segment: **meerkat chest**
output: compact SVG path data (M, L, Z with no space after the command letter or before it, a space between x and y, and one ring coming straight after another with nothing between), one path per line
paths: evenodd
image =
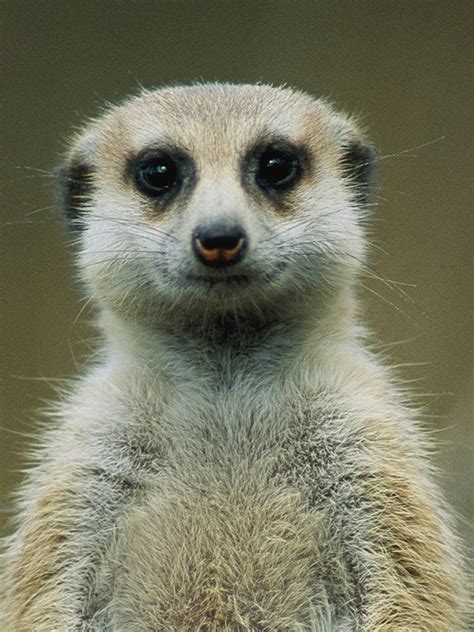
M153 588L155 601L151 621L163 616L170 621L168 629L178 629L178 621L191 619L190 629L197 629L199 617L218 617L224 629L234 629L237 620L247 616L255 629L261 622L254 610L275 618L275 629L282 628L278 621L311 621L318 618L318 604L312 601L313 592L321 593L321 608L329 608L326 603L335 602L334 617L345 614L344 604L354 598L350 590L329 591L333 573L326 558L333 549L333 541L325 543L325 553L319 550L318 533L327 533L329 516L328 500L339 477L345 477L341 464L345 446L330 434L338 419L323 407L317 394L295 397L290 401L281 396L272 399L264 392L243 398L235 392L220 390L203 398L196 392L173 396L152 411L142 427L154 428L153 433L127 438L128 446L141 446L142 454L154 444L155 459L141 462L144 484L143 492L118 521L117 554L128 571L114 575L112 600L115 620L123 628L130 625L127 612L138 611L142 622L144 614L139 602L125 612L120 604L133 601L138 576ZM182 609L190 601L203 606L199 614ZM226 589L237 595L235 604L226 603ZM283 596L276 608L272 596L276 594ZM247 588L242 592L239 587L244 576ZM264 570L268 564L273 568L271 575Z
M173 395L161 407L153 421L156 426L156 437L162 444L163 451L169 459L179 458L194 466L204 463L209 469L223 462L232 463L245 462L249 464L257 460L270 451L275 450L290 426L295 413L295 407L279 394L276 398L267 389L237 388L218 388L203 391L190 387Z
M306 488L305 474L311 464L326 468L342 461L351 453L350 444L351 438L346 419L340 424L341 413L330 404L326 394L319 392L293 392L291 397L281 389L247 387L200 389L189 386L161 398L144 398L134 403L129 398L126 411L121 413L121 418L115 433L116 455L125 455L133 470L150 484L153 491L174 489L179 481L194 486L199 478L206 487L211 479L232 487L236 480L276 482L280 485ZM341 427L345 424L345 432L341 434Z

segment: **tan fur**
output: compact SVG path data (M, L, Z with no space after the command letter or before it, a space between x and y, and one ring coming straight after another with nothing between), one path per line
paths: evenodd
M383 632L398 631L443 632L464 630L465 586L459 546L426 456L426 441L388 373L368 350L358 315L356 292L366 253L364 166L367 142L357 125L325 104L293 90L267 87L206 84L147 92L105 112L72 142L63 176L65 203L83 229L79 237L79 271L98 309L105 342L90 373L63 397L20 497L17 531L6 542L1 575L1 629L14 632L80 630L191 632L244 631ZM193 165L193 174L167 202L139 193L133 176L137 158L145 148L184 152ZM250 239L244 260L226 270L204 269L189 246L196 226L217 219L238 221ZM286 194L268 193L258 185L253 157L258 147L283 142L300 149L301 177Z
M15 614L12 624L14 629L23 630L34 629L39 626L61 627L63 620L56 604L64 597L64 591L57 584L57 580L68 563L68 557L63 550L72 525L61 520L66 504L65 494L55 487L43 491L43 496L38 498L37 510L31 517L30 524L25 525L22 541L22 548L17 557L15 582L9 595ZM41 604L41 616L31 616L31 608L34 603ZM42 599L46 595L48 599Z

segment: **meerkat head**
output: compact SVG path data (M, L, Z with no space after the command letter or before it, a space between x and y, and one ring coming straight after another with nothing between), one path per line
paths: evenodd
M326 104L290 89L256 85L204 84L148 91L110 110L86 128L72 144L60 173L65 211L80 243L79 267L92 295L102 307L132 318L202 319L227 312L261 315L294 310L295 303L314 303L329 290L336 291L350 285L364 256L362 223L373 154L354 122L332 111Z

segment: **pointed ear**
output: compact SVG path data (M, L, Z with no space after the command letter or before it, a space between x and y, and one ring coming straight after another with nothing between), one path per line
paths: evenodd
M61 208L65 216L69 228L74 231L82 229L84 225L84 216L88 211L93 201L94 177L94 170L93 166L77 157L65 162L56 169L57 185L57 197Z
M358 202L365 204L369 196L372 182L376 152L374 148L369 144L360 140L353 140L348 142L343 151L341 162L344 174L350 181L355 193L356 198Z

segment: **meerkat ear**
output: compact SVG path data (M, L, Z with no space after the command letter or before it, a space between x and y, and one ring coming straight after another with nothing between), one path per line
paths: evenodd
M57 181L57 195L59 204L65 215L68 227L74 231L82 229L84 225L84 215L92 203L93 197L94 170L93 166L76 158L74 158L67 162L61 165L56 169Z
M355 191L357 201L363 204L366 203L370 192L372 182L376 152L373 146L359 140L352 140L345 146L341 161L343 167L344 175L349 178Z

